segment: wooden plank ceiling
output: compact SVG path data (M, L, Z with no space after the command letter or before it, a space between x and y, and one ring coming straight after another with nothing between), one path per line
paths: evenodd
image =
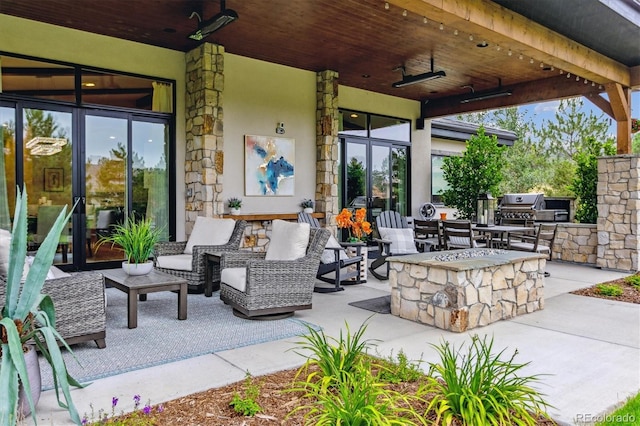
M339 0L226 0L226 7L237 11L239 19L208 37L205 41L224 45L226 52L312 71L333 70L339 72L341 84L372 91L422 101L424 118L429 118L482 109L522 104L579 95L589 98L599 97L593 102L614 114L619 123L629 121L629 87L640 84L637 69L628 67L487 0ZM197 26L197 18L189 18L194 11L207 19L220 11L219 0L51 0L35 2L20 0L1 0L1 13L187 52L199 43L186 38ZM445 71L446 77L400 88L392 88L392 83L403 79L399 66L404 66L409 76L430 71L432 58L435 71ZM460 103L470 94L499 88L512 90L513 95L476 102ZM615 107L599 95L607 91Z

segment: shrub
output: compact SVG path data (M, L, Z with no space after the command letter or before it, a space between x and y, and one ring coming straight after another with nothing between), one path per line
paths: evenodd
M424 361L410 361L402 349L401 349L395 358L394 358L392 353L389 357L383 358L380 364L380 370L378 374L378 379L383 382L389 383L413 382L417 381L424 376L424 375L420 368L420 364Z
M480 126L476 135L472 136L467 142L466 149L461 157L453 156L444 158L442 168L444 178L448 184L448 188L442 192L442 199L446 206L458 208L459 217L463 219L472 219L476 212L476 201L479 194L484 193L496 194L500 183L503 178L502 170L504 162L503 158L506 147L498 145L496 135L490 136L486 135L484 127Z
M236 412L245 416L253 416L262 411L262 408L256 400L259 396L260 390L258 386L252 382L250 374L247 371L245 383L244 397L241 397L239 393L234 393L233 397L229 404Z
M621 296L624 292L620 287L614 284L596 284L596 292L601 295L611 297L616 297Z
M537 415L547 416L544 410L547 405L540 394L529 385L539 380L539 376L518 376L517 373L529 363L519 364L514 362L517 351L506 361L501 359L505 348L496 355L492 354L493 338L488 341L486 336L482 341L475 335L466 355L458 351L447 342L433 346L440 355L440 364L431 364L427 385L420 391L434 395L426 412L434 412L438 419L435 424L450 424L455 418L467 425L513 424L524 425L535 425Z
M637 289L640 290L640 275L633 275L626 277L625 280L627 283L633 286Z
M345 323L346 329L346 337L341 329L338 339L327 337L323 331L318 331L307 324L308 334L301 336L303 340L296 342L299 349L303 349L311 352L311 357L296 351L300 355L308 359L304 366L317 365L324 377L337 377L344 372L349 373L353 371L357 362L359 357L368 350L371 341L363 338L367 327L366 322L361 325L356 333L352 335L349 328L348 324Z
M426 421L410 406L409 401L418 397L403 394L386 388L371 373L372 366L369 358L362 357L355 368L348 372L343 372L337 376L325 376L318 380L312 380L311 374L306 381L299 384L291 390L300 392L311 402L300 406L291 411L290 415L300 410L306 410L304 417L305 425L322 426L349 425L368 425L375 426L390 425L407 426L420 424L427 425Z

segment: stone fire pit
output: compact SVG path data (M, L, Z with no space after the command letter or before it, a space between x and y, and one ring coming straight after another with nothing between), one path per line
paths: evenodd
M391 293L391 313L396 316L456 332L461 332L498 321L544 308L543 287L546 256L541 254L493 249L470 249L422 253L411 255L389 257Z

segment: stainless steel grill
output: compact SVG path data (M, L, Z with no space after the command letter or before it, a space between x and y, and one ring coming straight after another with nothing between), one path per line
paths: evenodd
M543 193L515 193L513 194L505 194L502 199L498 208L498 213L500 218L522 220L531 220L547 222L565 222L569 220L569 212L568 208L557 208L547 209Z

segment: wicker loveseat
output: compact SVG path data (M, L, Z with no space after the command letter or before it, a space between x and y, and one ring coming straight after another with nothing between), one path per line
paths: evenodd
M69 277L46 280L41 293L51 296L56 310L56 329L69 345L81 342L94 340L99 348L105 348L106 326L106 317L104 287L104 279L101 273L93 272L72 273ZM0 275L0 305L4 304L6 288L6 279Z

